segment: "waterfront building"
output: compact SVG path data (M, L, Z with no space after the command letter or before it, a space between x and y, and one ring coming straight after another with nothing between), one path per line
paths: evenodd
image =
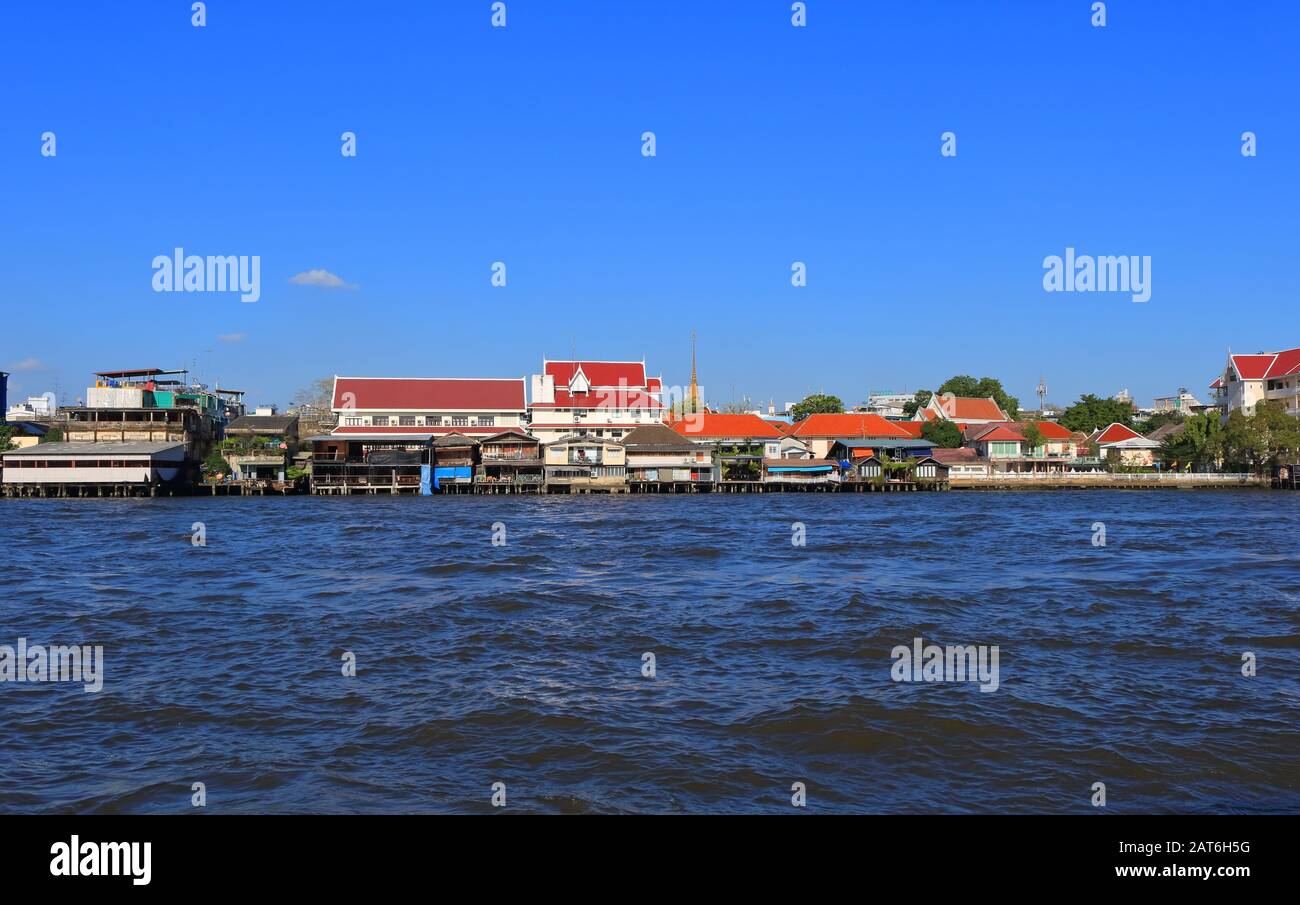
M907 438L845 438L832 442L826 457L842 463L850 463L873 456L881 460L902 461L911 458L929 457L933 449L933 444L928 440Z
M879 484L913 484L931 489L929 485L946 485L949 479L949 467L930 455L919 456L909 463L910 467L906 469L890 469L890 462L873 453L853 460L844 477L846 481L872 482Z
M803 459L769 458L762 461L762 478L765 485L784 485L794 488L805 488L811 486L824 485L824 489L833 489L842 481L835 462L828 459Z
M160 486L174 487L185 484L190 477L185 444L180 442L126 441L46 443L0 454L3 465L3 481L6 492L22 493L38 491L50 495L85 495L109 491L123 494L138 491L155 492Z
M695 443L665 424L638 426L621 439L625 448L627 479L634 488L653 489L689 487L706 489L716 478L713 452L706 446Z
M283 451L273 451L268 449L225 455L225 460L231 465L231 478L238 482L285 482L288 458Z
M1050 473L1059 473L1089 462L1080 462L1073 433L1056 423L1047 421L1019 421L1002 424L968 425L964 431L966 444L976 450L978 455L991 461L995 471ZM1039 445L1031 447L1024 434L1031 424L1037 428L1043 439Z
M291 457L297 450L299 435L299 419L297 415L259 414L243 415L236 418L227 425L224 432L227 441L236 440L244 447L274 448L284 450L286 456Z
M1156 453L1161 447L1160 443L1150 440L1132 429L1118 423L1113 423L1105 428L1096 431L1088 437L1089 445L1095 444L1102 458L1114 461L1123 466L1149 467L1154 465Z
M166 472L168 477L159 481L170 486L197 483L200 463L223 437L226 421L221 398L200 383L188 380L188 371L149 368L95 373L94 385L87 389L86 405L64 408L64 445L128 444L159 445L162 451L179 444L185 452L179 476L172 475L169 463L150 473ZM113 457L105 459L102 449L88 448L76 456L70 448L68 461L92 461L128 462L132 465L88 468L79 473L83 484L115 483L119 474L142 474L138 458L121 459ZM170 452L161 460L170 463Z
M433 463L433 488L446 492L450 490L467 490L473 484L475 468L479 463L480 442L474 438L454 431L438 437L432 441Z
M806 455L806 443L790 437L775 426L757 415L749 414L728 414L706 412L692 415L671 423L672 429L691 442L710 448L717 460L719 468L719 479L725 481L758 481L762 479L762 461L766 458L781 458L790 455Z
M528 490L533 491L540 490L543 480L543 466L541 445L537 439L519 429L512 429L483 439L479 446L480 460L476 474L476 483L489 485L496 489Z
M330 434L334 437L384 437L398 439L407 436L440 436L454 432L464 436L480 438L494 435L506 429L523 427L527 410L524 378L388 378L335 376L332 408L338 419L338 425Z
M958 424L984 424L1009 421L1009 417L992 397L962 397L934 394L924 407L918 408L914 421L929 421L939 419L951 421Z
M991 467L988 459L980 456L979 452L972 448L963 447L959 448L937 448L931 453L931 458L948 469L949 478L972 477L982 477L991 474Z
M1279 352L1241 355L1229 354L1223 373L1209 386L1214 394L1214 402L1226 415L1236 410L1250 416L1260 401L1276 401L1281 403L1289 414L1300 417L1300 347Z
M528 431L545 444L574 435L619 439L638 426L664 422L665 410L662 401L662 378L647 376L644 362L616 361L543 361L542 373L532 376Z
M913 439L912 435L900 426L900 422L891 422L878 415L865 413L828 414L810 414L794 425L791 434L808 444L809 451L814 458L828 458L830 447L837 441L848 439L870 439L882 441Z
M1022 456L1026 442L1024 437L1015 426L1004 423L995 423L967 432L966 445L975 450L980 457L989 460L994 471L1005 471L1016 470L1013 466Z
M543 447L545 478L548 492L623 492L627 489L626 452L622 442L609 437L574 434L546 443Z
M444 480L421 470L421 466L437 469L434 440L454 434L461 438L443 446L441 468L471 470L444 473L448 485L473 484L474 447L465 443L496 435L504 429L522 429L527 411L524 378L399 378L335 376L332 394L332 409L339 421L329 434L313 436L312 487L343 491L405 488L442 489ZM463 461L466 448L470 449L469 461Z

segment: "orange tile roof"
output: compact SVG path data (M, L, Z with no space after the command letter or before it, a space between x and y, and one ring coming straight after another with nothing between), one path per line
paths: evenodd
M936 395L931 399L943 412L946 417L953 419L997 421L1007 421L1008 417L991 397L949 397Z
M793 435L799 437L839 438L858 437L882 437L911 438L911 434L894 423L876 414L853 413L855 414L811 414L794 426Z
M1039 431L1046 440L1053 441L1063 441L1073 439L1070 431L1056 422L1040 421L1016 422L1014 423L1017 428L1022 430L1031 424L1037 426Z
M978 442L995 441L1024 441L1025 438L1016 430L1012 427L1006 424L999 424L976 438Z
M701 413L687 416L682 420L670 423L671 428L692 439L717 438L747 438L778 439L784 435L781 431L757 415L743 414Z

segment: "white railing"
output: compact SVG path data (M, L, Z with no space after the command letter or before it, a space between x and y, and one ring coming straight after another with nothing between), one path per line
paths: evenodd
M1198 473L1178 472L1156 473L1085 473L1007 472L987 474L952 474L950 479L975 482L1014 481L1066 482L1139 483L1167 483L1175 485L1182 483L1222 484L1245 484L1257 480L1256 476L1248 473Z

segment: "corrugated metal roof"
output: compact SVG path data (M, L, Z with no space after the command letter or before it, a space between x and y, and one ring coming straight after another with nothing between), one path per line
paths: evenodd
M54 442L3 453L5 457L18 456L59 457L83 455L99 457L121 455L152 455L175 449L184 449L184 444L167 442Z
M297 415L281 415L271 416L243 415L230 422L226 428L227 432L240 430L284 432L297 423L299 419Z

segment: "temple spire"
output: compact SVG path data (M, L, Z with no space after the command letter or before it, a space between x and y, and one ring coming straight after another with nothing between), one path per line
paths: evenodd
M702 407L700 403L697 377L696 354L696 334L693 329L691 339L692 343L691 362L691 378L688 399L688 405L691 412L700 412Z

